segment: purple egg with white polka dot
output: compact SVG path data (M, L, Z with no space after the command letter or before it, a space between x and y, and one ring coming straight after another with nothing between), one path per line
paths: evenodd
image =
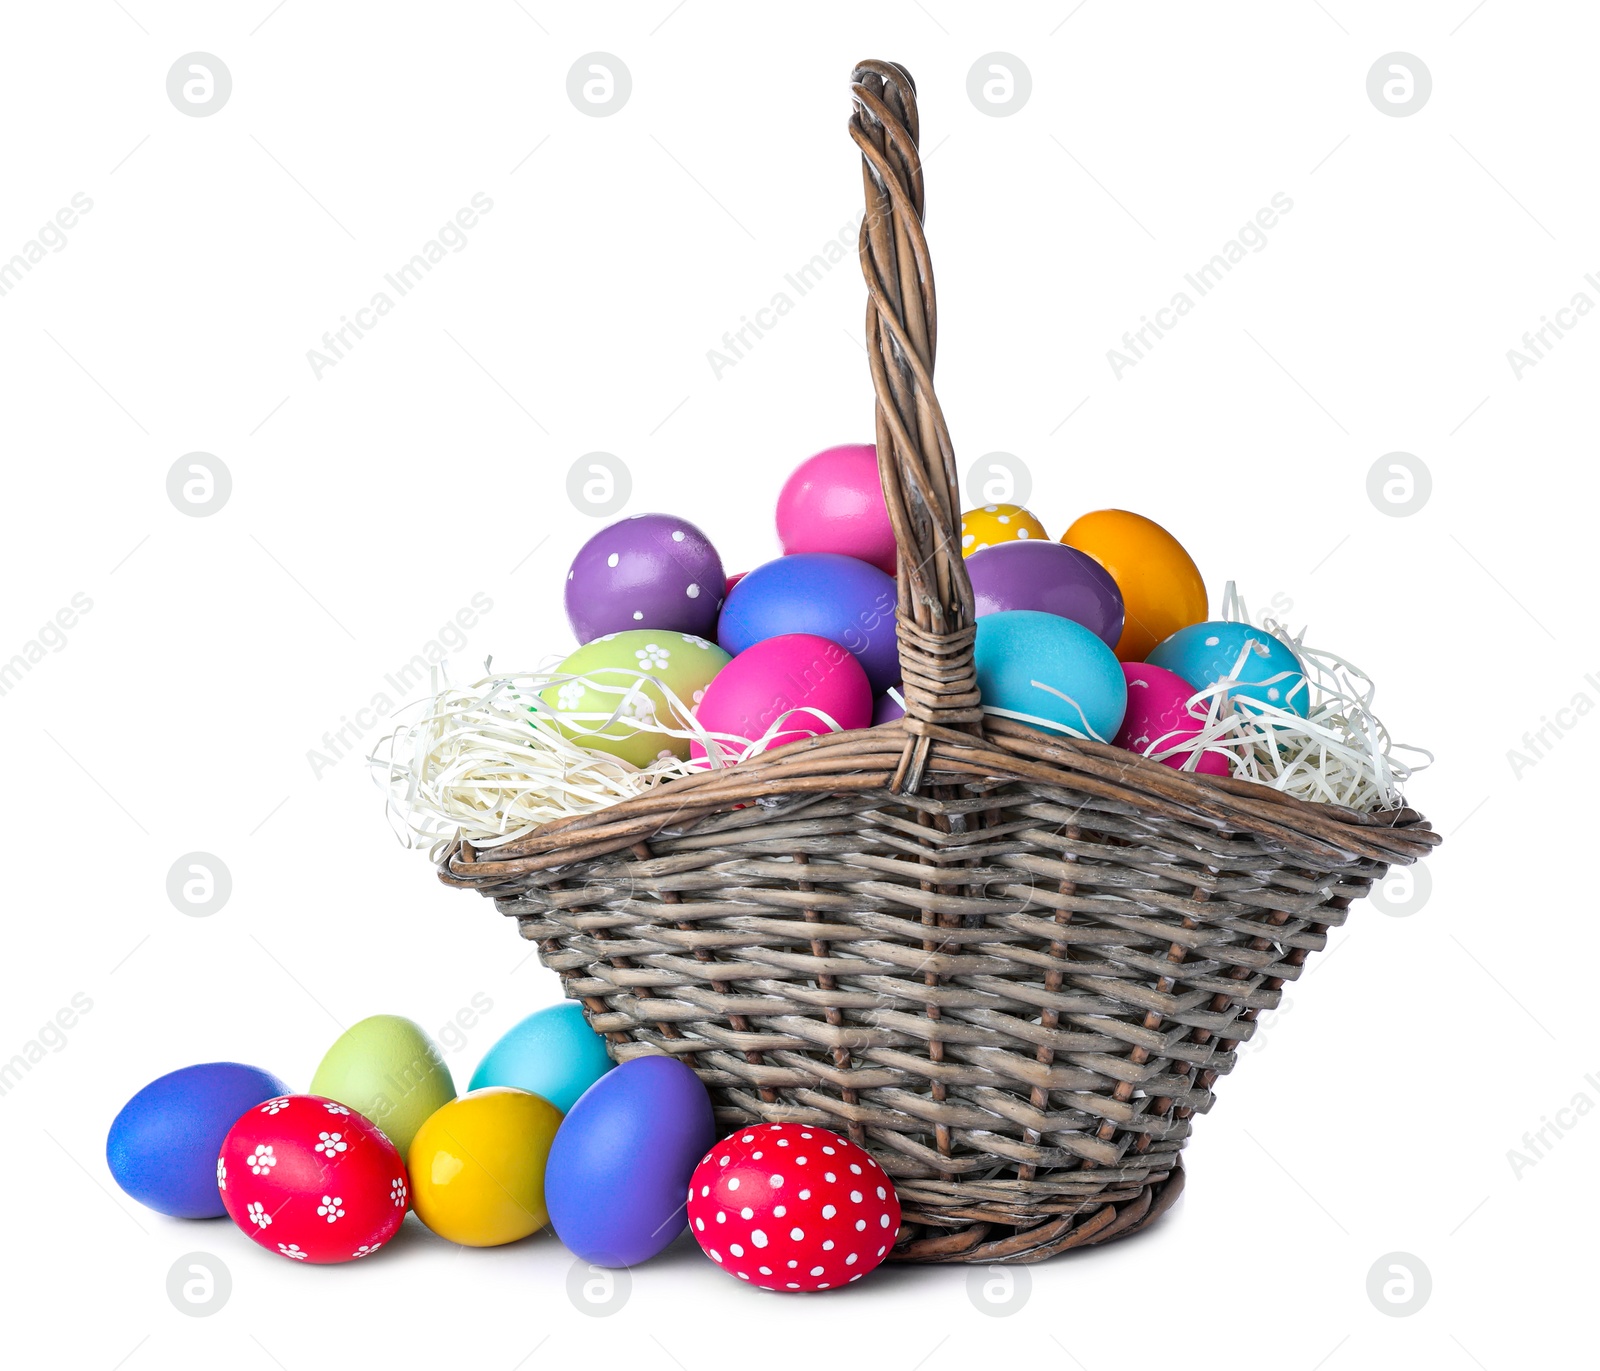
M624 519L600 531L581 548L571 566L565 585L565 609L580 645L610 633L636 629L658 629L714 639L726 580L719 554L701 530L686 520L667 514L643 514Z

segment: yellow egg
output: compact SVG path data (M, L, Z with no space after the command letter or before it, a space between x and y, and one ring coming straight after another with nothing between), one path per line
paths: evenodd
M444 1105L424 1122L413 1140L406 1163L412 1187L412 1205L421 1220L437 1234L461 1245L483 1247L512 1243L537 1231L547 1223L544 1180L547 1157L563 1113L542 1096L506 1087L485 1087Z
M1002 542L1031 539L1048 540L1048 534L1034 515L1023 507L1013 504L992 504L963 512L961 528L961 547L963 557Z
M1155 646L1180 629L1207 619L1208 603L1203 577L1190 555L1164 527L1141 515L1115 509L1095 511L1078 518L1062 536L1061 542L1091 556L1109 572L1124 597L1124 630L1114 650L1121 661L1144 662Z

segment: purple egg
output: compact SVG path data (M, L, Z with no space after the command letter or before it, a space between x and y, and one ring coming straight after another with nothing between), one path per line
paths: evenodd
M642 514L619 521L600 531L581 548L571 565L565 586L565 609L578 642L583 645L606 634L635 629L674 631L710 638L714 636L726 581L720 556L702 531L687 520L664 514Z
M687 1066L673 1058L655 1055L632 1058L597 1079L571 1108L560 1125L548 1156L543 1187L550 1221L563 1245L586 1262L612 1268L637 1265L666 1248L686 1226L685 1197L691 1174L719 1136L710 1099L703 1084Z
M875 698L872 725L885 723L904 717L905 711L902 705L892 696L885 692ZM901 686L897 684L894 688L900 690Z
M765 639L785 634L813 634L839 644L859 659L875 694L901 679L896 640L896 585L893 578L865 561L835 553L796 553L764 563L745 575L729 593L717 627L718 644L733 657Z
M1120 639L1124 623L1124 602L1114 579L1097 561L1075 548L1035 539L998 543L967 556L965 564L973 587L976 617L1016 610L1043 612L1065 617L1089 629L1113 649Z

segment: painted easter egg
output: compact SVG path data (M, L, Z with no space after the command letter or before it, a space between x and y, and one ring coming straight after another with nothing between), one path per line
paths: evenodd
M1150 652L1149 663L1173 672L1198 690L1225 680L1236 682L1227 693L1244 710L1258 702L1304 717L1309 713L1309 685L1302 664L1295 652L1275 635L1246 623L1226 621L1211 621L1188 626L1170 636Z
M1039 520L1028 510L1018 505L1003 503L983 506L963 512L961 517L960 544L964 557L1006 542L1021 540L1048 540L1048 535Z
M781 728L760 751L826 733L867 727L871 721L873 697L865 672L855 657L831 640L808 634L786 634L760 641L739 654L710 682L695 715L709 732L732 735L743 742L717 744L725 762L738 761L748 745L764 738L775 725ZM691 756L704 757L706 750L697 741L691 742Z
M534 1012L515 1025L489 1049L471 1078L469 1089L474 1091L487 1086L507 1086L540 1095L565 1113L584 1092L614 1065L606 1050L605 1040L589 1027L580 1004L568 1001Z
M1110 573L1092 558L1074 548L1044 540L1031 539L997 544L971 554L966 561L978 617L1009 610L1034 610L1066 617L1088 628L1113 648L1123 632L1124 614L1121 594Z
M557 727L575 742L643 768L661 755L688 757L688 738L673 738L640 724L682 728L661 687L671 691L688 711L694 709L712 678L730 662L730 654L699 636L653 630L632 630L603 636L577 649L556 668L556 676L576 678L553 683L540 691L539 700L562 715Z
M718 640L727 652L737 655L765 639L787 634L811 634L838 643L859 660L875 692L880 691L901 677L896 647L896 592L894 580L878 568L856 558L832 553L800 553L764 563L747 574L729 595L718 623Z
M1110 742L1120 728L1126 705L1126 683L1117 659L1109 647L1089 629L1069 619L1038 611L1016 610L991 614L976 621L975 661L984 710L1053 731Z
M713 637L726 583L720 556L707 537L694 524L670 514L643 514L624 519L601 530L579 549L565 581L565 606L572 629L581 645L609 633L643 628Z
M704 1086L689 1068L671 1057L654 1055L631 1058L596 1082L567 1115L551 1150L545 1188L551 1222L564 1245L584 1260L603 1267L631 1266L650 1258L670 1244L685 1226L683 1198L692 1171L716 1137L711 1102Z
M419 1129L407 1155L413 1186L412 1205L422 1222L441 1237L466 1246L485 1247L513 1243L537 1231L547 1223L546 1168L551 1145L562 1120L562 1112L543 1096L505 1087L489 1087L473 1091L439 1109Z
M901 1207L892 1181L865 1149L829 1130L799 1123L759 1124L736 1131L710 1149L690 1178L687 1211L694 1236L708 1256L732 1276L770 1290L790 1292L820 1291L853 1283L878 1266L892 1249L901 1222Z
M160 1213L179 1218L217 1218L226 1212L217 1185L217 1153L233 1122L256 1104L287 1093L288 1087L273 1074L252 1066L227 1061L188 1066L162 1076L144 1086L121 1109L111 1125L106 1142L106 1159L113 1178L128 1195Z
M1203 728L1204 710L1191 713L1187 703L1196 691L1187 681L1164 668L1146 663L1122 663L1128 690L1127 706L1122 725L1114 740L1116 745L1144 756L1179 748ZM1197 753L1188 749L1159 759L1169 767L1214 775L1227 775L1230 769L1227 759L1219 753L1201 751L1193 768L1186 765Z
M215 1182L227 1212L237 1226L259 1245L290 1260L320 1264L343 1262L372 1254L399 1229L407 1209L408 1174L397 1148L377 1125L338 1101L310 1094L278 1096L247 1111L230 1129L214 1162Z
M433 1040L418 1024L399 1015L374 1015L351 1026L329 1047L312 1079L311 1092L353 1108L382 1128L403 1154L423 1121L457 1095L453 1079Z
M1074 522L1062 536L1061 542L1090 555L1111 574L1122 594L1125 614L1124 630L1114 649L1119 659L1126 661L1146 660L1152 648L1179 629L1206 619L1208 604L1203 578L1190 555L1166 529L1148 518L1127 511L1110 509L1086 514Z
M898 699L887 691L875 698L872 720L873 725L889 722L906 716L902 697ZM898 684L894 689L900 691Z
M896 568L896 545L880 478L875 444L857 444L828 448L800 464L786 481L778 500L776 518L779 541L785 553L837 553L863 560L892 576Z

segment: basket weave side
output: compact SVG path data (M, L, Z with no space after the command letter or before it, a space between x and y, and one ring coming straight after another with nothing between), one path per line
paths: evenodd
M997 719L985 739L934 740L923 795L889 790L910 736L903 722L801 744L538 833L483 855L462 844L442 864L441 879L494 896L621 1060L656 1052L682 1057L706 1081L724 1130L762 1120L831 1127L869 1148L897 1183L905 1214L897 1260L1027 1262L1136 1231L1169 1207L1182 1180L1177 1155L1256 1021L1388 865L1425 855L1438 839L1411 810L1373 816L1296 801L1247 783L1192 777L1105 745L1058 739Z
M868 61L854 71L851 134L862 154L868 211L861 240L880 467L899 551L897 626L908 714L891 725L806 740L535 831L482 853L460 841L442 859L440 879L490 895L536 947L619 1060L656 1052L682 1057L706 1082L723 1127L783 1120L835 1128L868 1148L897 1183L905 1218L893 1255L907 1261L1028 1262L1137 1231L1169 1207L1183 1184L1178 1152L1259 1018L1389 864L1415 862L1440 840L1411 809L1374 814L1303 802L1250 782L1181 773L1113 746L1059 737L982 715L973 662L973 598L959 549L954 455L932 386L937 311L925 237L914 84L899 66Z

